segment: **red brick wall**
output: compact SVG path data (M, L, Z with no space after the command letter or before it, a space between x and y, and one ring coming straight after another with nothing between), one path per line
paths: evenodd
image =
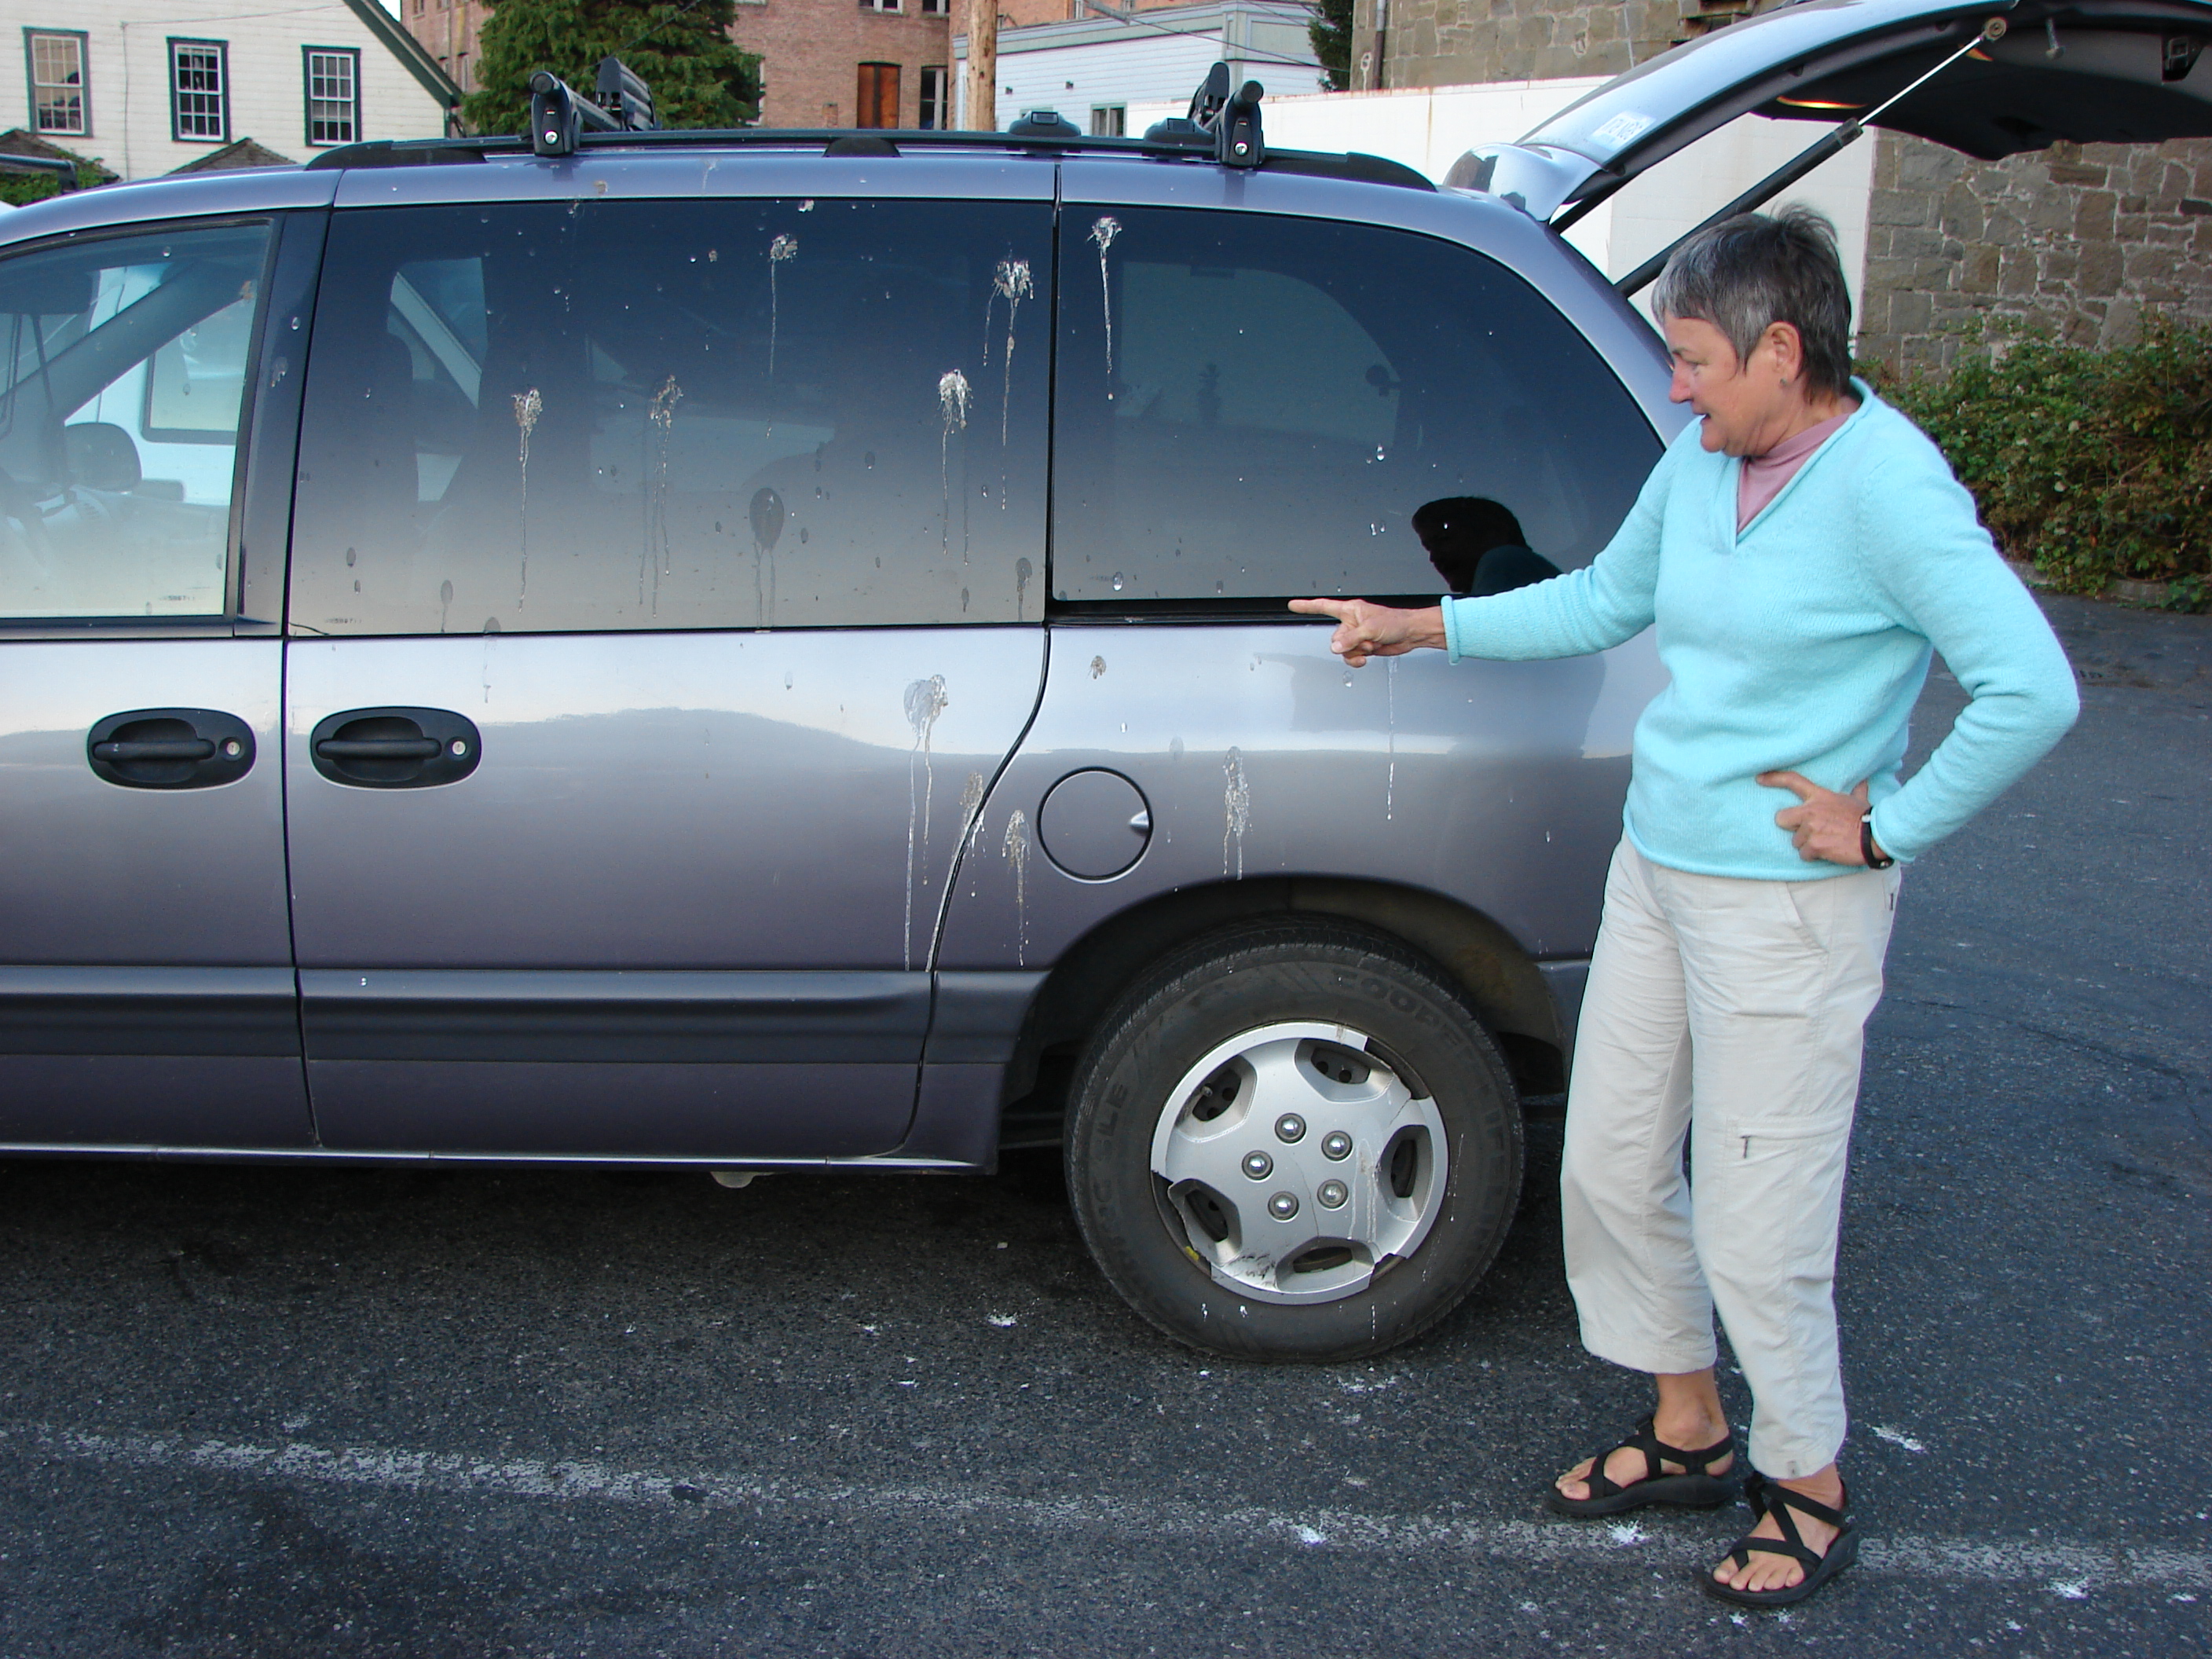
M854 121L859 65L865 62L900 65L899 126L912 128L920 123L921 69L941 65L951 71L951 23L947 15L923 15L920 0L902 0L903 10L891 15L864 9L854 0L738 0L732 34L742 47L762 55L763 90L761 125L768 126L847 126ZM474 0L402 0L408 29L471 91L478 33L489 9ZM459 59L465 53L470 75L462 79ZM1064 17L1067 0L1051 0Z
M489 9L474 0L401 0L404 21L409 30L466 92L477 89L477 35Z
M865 62L900 65L898 125L912 129L920 123L921 70L926 65L951 69L951 23L945 15L921 15L919 0L904 0L902 13L888 14L863 9L853 0L764 0L764 3L739 3L732 33L741 46L763 56L763 126L849 126L854 122L859 65Z

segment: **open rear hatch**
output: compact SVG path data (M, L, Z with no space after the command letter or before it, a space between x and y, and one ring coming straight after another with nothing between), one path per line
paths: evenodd
M1822 160L1868 125L1916 135L1989 161L2062 141L2142 143L2212 134L2212 3L2202 0L1785 0L1784 4L1674 49L1596 88L1515 143L1470 150L1446 182L1514 199L1536 218L1569 222L1656 163L1744 113L1837 125L1840 141L1824 147ZM1802 172L1769 180L1778 192Z

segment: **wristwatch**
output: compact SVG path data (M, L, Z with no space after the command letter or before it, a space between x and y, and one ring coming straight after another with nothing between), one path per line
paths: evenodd
M1894 857L1880 853L1875 844L1871 826L1871 812L1862 816L1861 823L1861 848L1863 861L1867 867L1876 870L1883 870L1893 866L1896 861Z

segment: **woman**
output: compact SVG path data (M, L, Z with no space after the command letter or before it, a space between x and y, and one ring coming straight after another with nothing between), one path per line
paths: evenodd
M1836 1460L1846 1431L1832 1295L1838 1225L1866 1020L1878 1000L1901 865L1960 825L2031 767L2069 727L2078 709L2072 673L2040 611L1999 558L1967 495L1931 442L1848 372L1849 301L1830 225L1809 210L1737 216L1692 239L1672 258L1654 294L1674 368L1670 396L1703 416L1669 447L1613 540L1589 567L1516 592L1406 611L1360 601L1295 600L1291 608L1337 619L1331 647L1349 665L1431 646L1461 657L1526 659L1601 652L1653 625L1671 681L1638 721L1623 839L1613 862L1577 1035L1561 1178L1567 1272L1589 1350L1656 1378L1656 1411L1620 1443L1559 1477L1546 1500L1566 1515L1610 1515L1651 1503L1718 1504L1734 1492L1735 1440L1714 1383L1716 1310L1754 1399L1745 1494L1756 1524L1699 1582L1723 1600L1767 1607L1803 1600L1855 1559L1857 1540ZM1972 697L1948 735L1908 782L1899 773L1933 647Z

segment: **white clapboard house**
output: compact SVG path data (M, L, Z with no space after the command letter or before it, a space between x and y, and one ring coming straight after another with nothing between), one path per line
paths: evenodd
M444 132L460 92L437 64L375 0L334 0L280 7L227 0L9 0L9 34L21 52L15 75L0 75L0 131L17 147L52 146L99 161L111 173L134 179L186 168L304 161L319 150L363 139L435 137Z

